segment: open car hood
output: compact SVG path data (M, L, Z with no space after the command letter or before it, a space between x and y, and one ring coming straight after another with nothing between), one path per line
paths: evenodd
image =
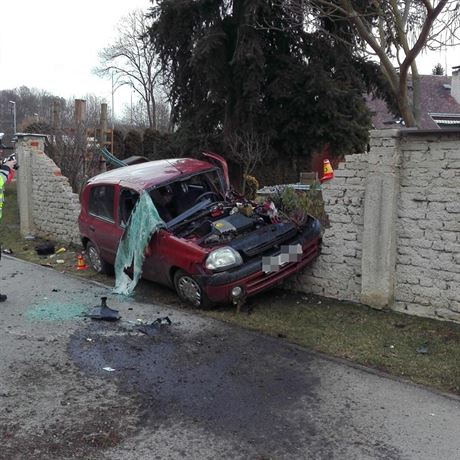
M213 160L215 161L210 161L217 166L222 170L224 181L225 193L228 193L230 190L230 183L228 170L228 166L226 160L221 156L215 153L207 151L203 151L202 154L208 158Z

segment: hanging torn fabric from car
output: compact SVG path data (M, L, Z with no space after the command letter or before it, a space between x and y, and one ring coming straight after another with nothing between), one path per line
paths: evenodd
M116 278L114 292L118 294L128 295L132 293L142 274L142 267L145 256L144 252L153 234L166 225L160 217L156 208L148 192L144 191L141 195L131 215L124 233L120 241L117 252L115 264L115 274ZM126 272L127 268L132 268L132 279Z

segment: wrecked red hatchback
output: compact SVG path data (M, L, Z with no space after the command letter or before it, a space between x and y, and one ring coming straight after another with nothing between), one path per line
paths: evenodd
M109 272L115 263L118 247L141 194L148 193L162 221L162 227L152 235L144 251L142 277L174 288L181 299L198 307L207 307L221 303L240 304L248 297L273 287L287 277L299 271L318 256L321 242L320 223L310 215L300 224L279 216L271 203L258 203L246 200L233 192L230 187L226 162L216 154L206 153L209 161L187 158L153 161L119 168L96 176L88 181L81 194L80 233L91 267L98 272Z

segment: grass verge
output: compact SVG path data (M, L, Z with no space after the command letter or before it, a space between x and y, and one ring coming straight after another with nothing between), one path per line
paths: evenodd
M411 316L389 311L379 311L360 305L281 290L274 290L253 299L247 312L236 315L234 308L228 307L200 313L225 322L231 323L289 341L326 354L346 359L356 363L384 371L390 374L443 391L460 395L460 325L456 324ZM113 285L113 278L98 275L90 270L79 271L75 270L76 256L81 248L55 244L56 249L64 247L65 251L53 256L39 257L34 248L44 240L26 240L20 237L15 183L6 188L3 219L0 225L0 240L5 248L10 249L15 257ZM144 299L155 298L182 307L170 292L152 283L142 282L138 289Z
M283 338L289 341L326 354L342 358L407 379L415 383L426 385L444 391L460 395L460 325L452 323L411 316L391 311L380 311L359 305L279 290L258 297L249 315L245 314L236 315L233 310L220 309L206 313L214 318L233 323L277 337Z

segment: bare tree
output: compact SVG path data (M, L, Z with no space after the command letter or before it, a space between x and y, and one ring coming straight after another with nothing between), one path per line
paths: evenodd
M118 37L113 44L104 49L100 54L101 65L95 69L95 73L101 76L110 76L114 78L116 87L129 84L135 92L139 95L146 105L149 127L156 128L156 92L157 80L160 72L156 64L156 55L149 40L147 20L142 10L135 10L120 22L118 29Z
M150 127L146 109L145 108L145 102L142 100L137 100L130 104L124 104L122 110L122 115L121 122L125 125L136 128L143 129ZM159 97L161 96L156 96L156 128L158 131L163 133L170 132L170 105Z
M237 130L227 137L227 144L230 150L230 158L240 166L243 174L242 189L243 196L245 192L246 182L246 177L254 172L255 168L264 160L266 160L269 152L269 137L258 133L253 129L239 132Z
M159 101L157 105L157 127L158 131L165 133L167 132L171 132L171 111L170 106L167 102Z
M145 102L141 100L138 100L129 105L127 104L123 104L122 111L121 121L125 126L129 126L132 128L144 129L149 127L149 122L146 111L145 106ZM158 112L158 105L157 110Z
M347 20L355 34L359 37L360 51L363 55L373 55L379 60L383 74L388 82L406 126L411 127L417 126L420 120L419 108L420 94L419 74L415 60L422 50L427 49L432 50L458 41L457 31L460 24L460 0L398 0L380 1L360 2L353 0L280 0L280 2L289 12L298 25L331 34L323 25L325 19ZM411 74L413 90L412 103L408 89L409 70ZM342 37L334 36L335 40Z

